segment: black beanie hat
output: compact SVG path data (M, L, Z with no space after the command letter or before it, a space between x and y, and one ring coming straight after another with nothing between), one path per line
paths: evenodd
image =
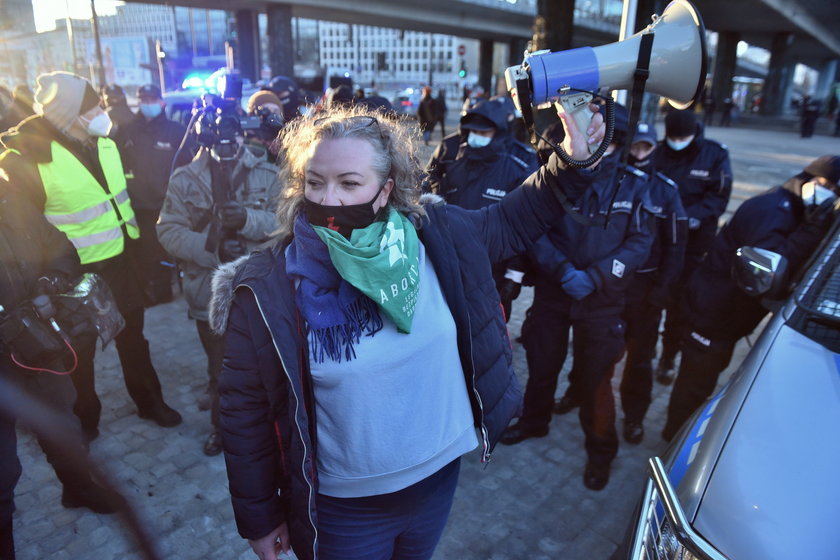
M829 181L834 189L838 191L838 185L840 185L840 156L824 155L811 162L803 171L812 177L822 177Z
M665 136L671 138L682 138L696 134L697 130L697 123L693 111L689 110L673 111L668 114L665 119Z

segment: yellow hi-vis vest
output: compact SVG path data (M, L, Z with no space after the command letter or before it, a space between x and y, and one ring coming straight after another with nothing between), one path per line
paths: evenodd
M82 264L93 263L117 256L124 251L123 224L130 238L139 239L139 229L130 202L123 169L117 146L112 140L98 137L98 156L110 193L106 191L86 167L67 149L54 140L51 144L52 162L37 165L46 196L44 211L46 219L64 233L76 248Z

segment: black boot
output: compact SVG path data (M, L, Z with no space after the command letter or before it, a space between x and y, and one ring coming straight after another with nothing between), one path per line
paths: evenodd
M146 419L150 419L162 427L173 427L179 425L182 421L181 415L175 410L170 407L162 400L149 406L138 409L138 417Z
M13 533L13 523L11 519L6 524L0 525L0 560L15 560L15 555Z
M66 508L78 508L85 507L96 513L105 514L109 514L117 512L121 504L121 498L116 494L89 478L85 481L81 481L74 484L64 484L62 495L62 505Z

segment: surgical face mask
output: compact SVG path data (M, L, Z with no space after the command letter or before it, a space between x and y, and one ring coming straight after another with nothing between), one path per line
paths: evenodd
M108 114L103 112L99 114L87 123L86 129L88 134L95 137L107 137L112 127L112 122ZM84 119L82 119L83 123Z
M155 118L160 115L162 111L162 106L158 103L153 103L151 104L140 104L139 108L141 112L146 118L151 119Z
M668 145L671 149L675 151L679 151L683 150L689 146L693 140L695 136L691 136L686 139L682 141L677 141L670 139L672 138L667 138L666 141Z
M837 198L837 195L830 189L821 185L815 181L810 181L802 185L801 196L806 205L818 206L828 200L833 200Z
M362 229L375 222L385 205L376 213L373 209L373 204L379 196L385 186L384 182L375 195L369 202L352 205L329 206L320 204L304 198L304 210L309 223L314 226L326 227L335 231L349 239L353 229Z
M467 142L470 147L475 148L480 148L485 147L491 143L493 137L479 135L471 131L468 135Z

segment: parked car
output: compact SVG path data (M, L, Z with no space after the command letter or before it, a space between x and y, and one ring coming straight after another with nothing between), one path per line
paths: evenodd
M421 99L421 89L407 88L397 92L392 101L393 109L399 114L415 116Z
M781 302L741 365L724 386L684 426L663 457L649 460L649 478L620 558L636 560L819 560L840 558L840 532L836 532L840 513L840 328L840 230L837 223L815 253L791 296ZM759 286L778 265L742 254L738 263L753 267L752 274Z

